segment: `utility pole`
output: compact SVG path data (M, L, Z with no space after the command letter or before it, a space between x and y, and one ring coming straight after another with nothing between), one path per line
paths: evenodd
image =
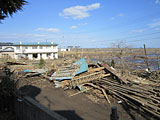
M64 32L62 36L63 42L63 58L64 56Z
M144 43L144 49L145 55L145 59L147 67L149 67L148 56L147 57L146 47Z
M83 57L83 47L82 49L82 53L81 57Z

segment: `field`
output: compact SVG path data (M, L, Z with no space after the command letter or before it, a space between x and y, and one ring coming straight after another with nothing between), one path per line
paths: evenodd
M19 79L18 89L25 95L31 96L35 100L49 109L54 111L71 120L84 120L82 119L89 120L109 120L111 112L111 107L116 106L118 110L118 115L120 120L135 120L145 120L146 118L137 111L131 109L120 102L121 100L115 98L110 95L108 96L111 103L110 105L102 95L97 96L95 93L97 93L96 89L91 91L87 91L73 96L72 95L80 91L76 90L78 89L65 90L61 88L55 88L54 83L49 81L45 76L46 75L41 76L37 76L25 77L24 70L28 70L39 69L39 61L35 61L23 60L17 61L9 59L1 59L1 68L3 68L6 64L9 69L14 71L14 75L17 75L15 79ZM63 52L59 52L59 59L55 60L45 60L45 65L43 66L43 70L52 71L56 70L63 65L66 65L74 62L83 57L85 58L88 64L95 64L99 61L103 62L107 64L111 65L111 61L114 60L115 62L115 68L119 74L123 75L128 79L134 80L138 78L139 73L144 72L146 68L150 67L154 70L159 70L159 65L160 49L147 49L147 54L146 56L143 49L114 49L109 48L107 49L76 49L69 51L64 52L64 58L63 56ZM137 84L147 84L154 83L154 80L149 81L149 78L144 78L145 80L139 80ZM27 65L7 65L6 63L7 61L12 62L24 63ZM136 75L129 74L134 72ZM160 78L156 78L159 80ZM148 66L147 64L148 61Z
M158 48L150 48L146 49L147 56L145 53L144 49L142 48L122 48L110 48L102 49L98 48L96 49L74 49L71 51L64 52L65 59L66 58L80 58L84 57L89 62L96 62L101 61L109 63L112 59L116 62L118 69L120 66L120 64L123 64L125 68L125 69L130 70L138 68L141 69L147 68L145 67L150 67L154 69L158 69L159 63L158 63L160 55L160 49ZM59 52L59 56L61 57L63 56L63 52ZM146 62L148 61L148 66L147 66Z

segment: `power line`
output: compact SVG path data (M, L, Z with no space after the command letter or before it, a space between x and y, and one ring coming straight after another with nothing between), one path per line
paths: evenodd
M127 37L122 38L118 39L114 39L114 40L118 40L131 38L140 37L150 35L155 34L159 34L160 32L152 32L154 33L150 33L139 35L138 35Z
M157 40L160 39L160 37L157 37L153 38L143 39L135 40L127 41L125 42L129 42L142 41L153 40L153 39Z
M146 22L141 20L140 22L140 19L149 18L154 15L158 14L159 16L160 11L158 11L158 12L150 14L151 15L146 15L142 17L137 18L129 22L128 23L128 24L125 23L124 25L120 24L119 26L115 25L110 28L111 29L106 29L106 27L105 27L98 29L97 29L93 31L88 31L74 32L67 32L70 33L78 33L76 34L85 33L90 33L99 32L103 32L101 30L105 31L108 30L112 30L116 28L116 29L119 28L130 25L132 25L143 22Z
M140 39L131 40L127 41L123 41L127 43L130 42L143 41L152 40L156 40L160 39L160 37L154 37L154 38ZM89 41L85 42L86 43L96 44L100 44L103 45L104 43L105 42L109 42L107 41L102 41L104 42L99 41L95 41L91 42L92 41ZM114 40L109 40L112 41ZM84 41L82 42L84 43Z
M132 38L136 38L150 35L156 34L160 34L160 32L152 32L154 33L149 33L145 34L132 36L121 38L115 39L111 39L105 40L95 41L96 42L102 42L105 41L103 42L113 41L118 40L116 41L121 40L126 40ZM94 41L93 41L93 42L94 42Z

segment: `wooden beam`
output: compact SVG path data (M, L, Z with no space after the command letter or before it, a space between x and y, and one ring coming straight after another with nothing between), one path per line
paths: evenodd
M103 67L109 72L115 76L124 83L127 84L128 82L125 78L121 76L114 70L109 66L106 64L102 63L98 63L99 65Z

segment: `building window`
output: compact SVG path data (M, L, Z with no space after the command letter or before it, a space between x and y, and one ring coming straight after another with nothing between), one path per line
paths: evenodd
M38 58L38 54L33 54L33 58Z
M33 46L32 49L37 49L37 46Z
M20 46L18 46L17 45L16 50L20 50Z
M53 57L55 58L55 53L53 53Z
M47 53L47 57L50 57L51 54L49 53Z
M43 46L38 47L41 49L43 49Z
M51 49L51 46L48 46L45 48L50 49Z
M22 49L24 50L29 48L27 46L23 46Z
M28 49L32 49L32 47L30 46L28 46Z

